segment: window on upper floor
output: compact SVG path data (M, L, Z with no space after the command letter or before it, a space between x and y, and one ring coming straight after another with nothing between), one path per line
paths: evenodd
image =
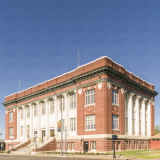
M95 115L88 115L86 116L85 117L85 122L86 130L90 130L95 129Z
M76 94L71 94L70 97L70 109L75 109L76 107Z
M63 111L65 110L65 99L66 98L62 97L61 96L59 105L59 109L61 112L61 106Z
M38 116L38 107L35 103L34 108L34 116Z
M46 114L46 103L44 102L42 102L42 115Z
M76 131L76 118L70 118L70 131Z
M86 91L86 105L94 104L95 102L95 89L90 90Z
M50 103L50 113L54 113L54 100L51 100Z
M119 128L119 121L118 123L119 119L119 116L117 115L112 115L112 129L118 130Z
M112 104L117 105L118 105L118 91L113 89L112 90Z
M21 119L23 119L23 107L21 110Z
M31 117L30 116L30 107L27 107L27 118Z
M9 121L12 122L13 120L13 112L9 112Z
M125 109L128 109L128 103L127 94L125 94ZM113 102L112 101L112 103L113 103Z

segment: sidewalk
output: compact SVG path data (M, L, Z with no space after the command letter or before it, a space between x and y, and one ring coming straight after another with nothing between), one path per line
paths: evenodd
M113 155L74 155L70 154L61 156L60 154L42 154L44 153L40 154L12 154L0 153L0 155L13 156L18 156L16 155L21 156L26 156L30 157L28 156L35 157L54 157L69 158L73 158L71 159L76 158L80 158L95 159L106 159L110 160L108 159L113 159ZM119 157L118 153L116 156L116 159L127 160L127 159L129 160L129 158L126 158L121 156Z

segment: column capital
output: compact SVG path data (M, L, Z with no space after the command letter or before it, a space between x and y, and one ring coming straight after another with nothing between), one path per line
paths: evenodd
M132 91L130 94L129 92L129 96L132 97L135 95Z
M141 99L141 96L138 95L136 96L138 100Z
M142 103L144 103L148 100L146 98L142 98Z

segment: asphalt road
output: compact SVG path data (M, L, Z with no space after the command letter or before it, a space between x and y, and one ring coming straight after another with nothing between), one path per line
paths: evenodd
M14 156L8 155L0 155L0 160L68 160L73 159L80 160L84 159L82 160L91 160L88 158L77 158L67 157L69 158L65 157L64 158L58 157L39 157L35 156L37 157L33 156L27 156L15 155L17 156L13 155ZM97 160L99 159L95 159L93 160Z

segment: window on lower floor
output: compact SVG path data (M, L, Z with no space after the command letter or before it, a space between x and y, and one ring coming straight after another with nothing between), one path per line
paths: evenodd
M57 148L59 151L60 146L59 145L59 141L57 144Z
M12 122L13 120L13 112L9 112L9 121Z
M23 126L21 126L21 136L23 136Z
M70 118L70 131L76 131L76 118Z
M95 115L87 115L86 117L85 115L85 120L86 130L95 129Z
M141 121L139 121L139 135L141 135Z
M27 125L27 137L31 136L30 135L30 125Z
M118 117L120 116L116 115L112 115L112 129L117 129L117 131L119 127L118 126L119 122L118 124Z
M50 129L50 137L54 137L55 135L55 129Z
M9 130L9 137L13 137L13 127L10 127Z
M67 149L70 150L70 142L68 142L67 145Z
M95 142L91 142L91 150L96 150L96 142L94 141Z
M128 118L125 118L125 132L127 135L128 131Z
M72 150L74 150L74 142L70 143L72 144Z
M117 150L120 150L120 141L117 141Z
M135 133L135 119L132 119L132 132L134 136Z

